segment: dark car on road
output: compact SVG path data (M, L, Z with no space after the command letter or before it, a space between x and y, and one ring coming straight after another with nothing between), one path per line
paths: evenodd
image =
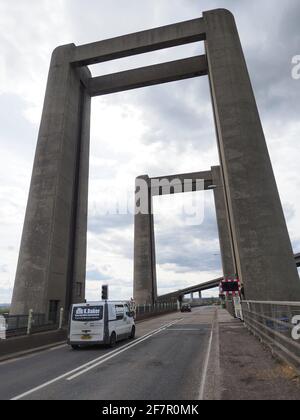
M192 311L191 306L190 304L183 304L181 307L181 312L190 312Z

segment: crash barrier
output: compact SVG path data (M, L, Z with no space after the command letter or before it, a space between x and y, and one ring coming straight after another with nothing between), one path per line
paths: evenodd
M166 313L170 313L178 310L178 303L176 302L158 302L160 303L152 304L148 304L136 305L135 308L135 317L137 321Z
M61 329L63 324L63 320L64 312L62 308L59 315L52 320L47 320L46 314L40 314L34 313L31 309L27 315L15 315L3 314L2 316L0 325L1 333L0 339L7 339L20 336L29 335L41 332L51 331Z
M57 343L61 343L66 342L67 338L67 329L62 329L60 330L55 330L43 332L36 333L31 335L15 336L8 339L0 339L0 361L8 359L29 352L38 351L43 348L52 346Z
M247 328L271 349L272 353L288 364L294 367L300 375L300 302L244 301L242 303L242 309L244 321Z

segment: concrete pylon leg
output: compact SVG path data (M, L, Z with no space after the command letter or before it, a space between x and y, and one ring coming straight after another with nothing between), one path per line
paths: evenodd
M206 29L206 47L212 96L218 137L218 142L226 193L228 200L238 272L245 288L245 297L251 300L300 301L300 283L294 259L290 240L273 172L259 115L233 14L226 10L220 9L204 13Z
M214 195L218 229L223 271L224 278L231 277L235 275L237 270L235 266L234 255L233 242L231 239L230 224L228 218L228 210L226 204L226 199L224 191L224 187L220 167L216 166L211 168L214 187Z
M82 90L82 103L81 126L80 131L81 139L79 143L79 157L77 174L78 178L77 189L77 197L75 201L77 202L76 215L74 227L74 233L75 237L74 242L74 258L72 258L70 262L73 266L73 276L70 277L71 283L69 290L70 292L69 300L73 303L82 303L85 297L86 275L87 232L88 226L88 195L89 173L90 143L90 126L91 104L91 97L83 87Z
M30 190L23 231L11 309L11 314L27 314L30 308L36 313L48 314L64 306L67 312L74 297L81 301L84 297L86 250L86 229L87 217L89 145L89 116L90 98L86 91L84 81L91 77L87 68L76 69L69 64L75 45L70 45L56 48L53 54L49 74L47 87L33 170Z
M148 176L141 176L136 179L136 206L134 240L134 299L137 304L153 304L157 297L156 265L155 258L155 248L154 227L154 223L152 207L152 198L150 190L150 180Z

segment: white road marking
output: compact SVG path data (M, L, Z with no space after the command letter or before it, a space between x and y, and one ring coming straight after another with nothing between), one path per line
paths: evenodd
M204 331L198 328L169 328L168 326L168 331L190 331L188 332L197 331Z
M211 332L209 341L206 355L205 360L202 377L199 395L199 400L202 401L204 400L205 387L206 383L207 376L210 357L212 346L213 337L214 331L214 329L215 319L212 324Z
M148 340L148 339L164 330L165 330L172 325L179 322L181 320L176 320L167 326L163 327L156 331L139 340L138 342L134 342L134 343L124 348L113 354L109 354L106 358L92 365L68 378L66 379L69 381L73 380L82 375L99 366L115 357L128 350L134 347L144 341Z
M176 320L161 327L151 332L146 334L140 338L136 340L133 344L126 344L120 348L116 349L89 362L76 368L75 369L57 377L52 380L46 382L26 392L11 399L13 401L19 400L53 384L78 372L92 365L95 367L95 363L103 360L104 359L112 358L115 355L119 354L127 349L139 344L139 343L144 341L156 334L164 330L169 326L181 321L183 318Z
M67 344L62 344L62 345L51 348L47 350L47 352L51 352L65 347L69 347L68 346Z

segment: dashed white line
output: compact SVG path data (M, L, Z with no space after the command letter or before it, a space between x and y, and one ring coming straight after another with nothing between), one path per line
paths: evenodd
M138 339L132 344L126 344L120 348L116 349L85 364L80 366L75 369L42 384L26 392L11 399L12 400L20 400L34 393L55 383L63 379L68 378L69 381L82 374L94 368L108 360L133 347L143 342L174 324L180 322L183 318L176 320L161 327L145 335Z
M173 322L167 326L163 327L156 331L139 340L138 342L134 342L134 343L124 348L113 354L109 354L106 358L94 364L79 372L68 378L66 379L69 381L73 380L82 375L99 366L126 351L134 347L142 342L147 340L153 336L157 334L178 322L180 321L178 320L174 322Z

